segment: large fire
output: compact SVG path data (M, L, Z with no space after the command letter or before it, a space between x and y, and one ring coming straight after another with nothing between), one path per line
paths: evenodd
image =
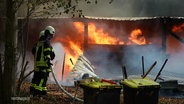
M146 44L146 39L142 33L141 29L136 29L131 32L128 38L128 41L126 42L120 40L119 38L113 36L115 36L114 34L110 34L107 32L102 28L97 28L94 23L90 22L88 24L88 42L91 44L98 44L121 45L128 45L132 44L141 45ZM55 39L58 41L62 43L63 45L63 41L64 42L68 44L64 44L64 48L66 53L65 64L65 76L63 77L67 77L67 76L73 67L73 65L76 61L79 55L83 53L82 47L84 47L80 45L83 44L84 41L80 41L81 44L78 44L71 39L73 38L68 38L64 39ZM83 34L79 36L76 38L83 38L84 36L84 24L81 22L73 22L74 27L76 28L79 34ZM71 61L72 58L72 62ZM73 62L73 64L72 63Z

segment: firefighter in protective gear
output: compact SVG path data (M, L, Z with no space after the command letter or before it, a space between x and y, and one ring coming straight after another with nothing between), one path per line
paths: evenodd
M34 56L34 73L32 81L30 88L30 94L34 96L46 95L47 93L47 89L46 85L48 77L49 77L49 73L51 72L52 63L50 62L54 59L55 55L55 54L52 47L50 43L50 41L53 37L55 33L55 29L51 26L47 26L44 31L41 31L40 33L39 40L34 46L32 49L32 53Z
M39 35L39 38L44 37L44 30L42 30Z

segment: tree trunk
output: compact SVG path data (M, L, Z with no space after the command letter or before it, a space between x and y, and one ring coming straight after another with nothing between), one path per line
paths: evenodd
M3 74L2 69L3 71L2 64L2 56L0 52L0 84L2 84L2 77ZM2 85L0 87L0 99L2 99ZM2 104L1 100L0 103Z
M11 97L14 96L15 86L15 82L16 80L15 75L17 68L17 63L16 52L17 54L16 45L17 44L16 37L16 23L15 12L13 6L13 0L6 0L6 28L5 33L6 31L5 40L5 61L4 65L3 82L3 104L8 104L12 103Z
M0 54L0 99L4 99L2 98L3 94L3 91L2 93L3 89L2 90L3 86L3 81L2 83L3 79L3 71L4 67L3 69L3 64L4 60L3 62L4 48L4 39L5 33L4 35L5 31L4 28L5 30L5 18L4 20L5 16L5 0L0 0L0 29L1 27L0 31L0 35L1 33L0 38L0 51L1 49ZM2 104L2 100L0 100L0 104Z

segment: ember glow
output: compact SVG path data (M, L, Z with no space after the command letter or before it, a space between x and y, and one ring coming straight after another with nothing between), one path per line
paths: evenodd
M180 32L184 31L184 23L178 26L174 26L172 29L173 32Z

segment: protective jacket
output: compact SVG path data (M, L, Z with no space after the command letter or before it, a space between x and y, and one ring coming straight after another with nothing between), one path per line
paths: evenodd
M35 71L49 72L51 71L51 67L52 63L51 65L51 60L53 60L55 56L55 54L52 47L51 48L50 41L46 40L41 40L37 43L35 43L37 44L33 47L32 52L34 56L34 67Z

